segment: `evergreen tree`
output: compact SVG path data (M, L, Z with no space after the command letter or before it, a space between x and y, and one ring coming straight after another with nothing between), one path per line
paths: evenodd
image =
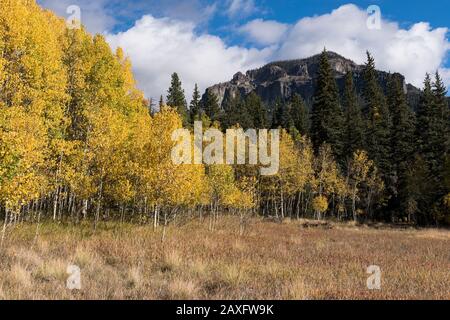
M222 115L221 113L221 109L219 105L217 96L210 90L207 90L206 93L203 104L203 109L205 113L211 120L212 121L218 121L220 120Z
M439 74L436 74L436 81L432 85L430 76L427 74L424 84L424 88L421 96L419 108L417 112L417 128L416 132L419 145L419 152L427 163L435 178L437 178L442 167L444 156L448 151L448 114L448 109L446 97L446 91Z
M431 109L433 102L433 96L431 78L427 72L424 82L424 87L421 95L420 100L419 106L417 112L417 122L416 135L419 149L419 153L423 156L426 161L429 161L431 155L430 154L431 150L430 146L431 120L432 118Z
M165 105L163 95L160 96L159 105L159 110L161 110L164 106Z
M442 183L442 173L445 161L445 158L449 151L449 139L450 131L449 108L446 88L438 72L436 72L435 79L432 87L433 99L431 110L431 125L432 132L430 135L431 153L430 162L432 174Z
M247 105L242 100L240 95L237 94L233 97L229 97L225 99L224 104L224 108L225 112L222 118L222 125L226 128L230 128L238 124L244 129L252 128L254 127L253 120L247 109Z
M281 127L286 129L289 130L289 129L294 127L294 123L291 112L292 112L290 103L284 102L283 102L281 106L281 115L280 119Z
M395 178L396 183L392 186L394 193L391 202L393 209L399 210L404 213L408 211L408 195L407 176L408 168L410 167L414 152L414 144L415 122L414 115L407 103L406 95L403 88L403 80L398 73L390 76L388 87L388 105L392 119L391 142L391 153L392 173Z
M308 111L302 98L299 94L294 94L291 99L290 104L291 115L293 124L299 133L303 135L307 135L309 126L308 121Z
M342 110L339 101L339 94L337 86L328 58L326 50L324 50L320 59L317 83L317 87L314 95L312 111L311 136L315 151L317 152L322 144L327 143L331 145L334 154L338 159L342 156L343 120Z
M171 80L171 86L168 91L167 100L167 105L176 109L182 118L183 120L183 125L187 125L188 121L188 116L187 103L185 97L184 92L181 81L177 73L173 73Z
M274 107L272 113L273 113L272 118L272 128L278 128L283 127L283 114L285 114L284 110L285 108L284 104L281 98L277 97L274 103Z
M275 106L273 114L272 128L277 128L281 127L287 130L290 130L295 128L297 132L303 135L308 134L308 112L305 105L303 100L300 95L294 94L288 102L284 101L279 97L275 102Z
M368 61L365 65L363 74L364 78L364 83L363 96L365 101L365 105L363 109L363 113L366 124L366 143L370 158L374 160L376 164L380 169L387 184L387 188L389 188L390 172L390 130L391 124L389 112L386 103L386 99L378 81L378 75L375 66L374 58L367 52Z
M434 197L434 183L430 173L429 168L425 160L420 155L416 155L413 159L411 166L408 169L406 173L406 191L407 198L403 200L405 201L404 206L406 206L406 212L410 215L410 219L422 225L430 224L432 217L430 210L432 206L432 202Z
M442 174L445 158L449 151L449 134L448 106L446 98L446 90L438 72L433 84L429 75L427 74L424 82L424 86L419 107L417 114L417 123L416 134L420 153L427 165L431 175L435 193L434 199L430 199L429 205L431 206L432 202L437 201L444 191L442 189Z
M432 222L436 222L436 216L430 214L430 208L433 208L447 192L444 181L445 179L445 158L448 157L449 149L448 143L450 134L449 131L448 108L446 98L446 91L439 74L437 72L434 84L432 83L430 75L427 73L424 83L424 88L422 92L419 108L417 112L417 122L416 135L418 143L418 150L426 166L428 177L426 183L430 190L426 197L421 195L423 204L427 209L426 213L424 208L421 216L424 220L418 222L424 224L428 224ZM443 208L437 210L444 212Z
M201 117L201 98L200 93L198 89L198 85L196 83L195 85L193 95L190 105L190 117L192 122Z
M250 116L252 124L250 125L254 128L267 128L268 124L267 116L267 112L260 98L256 93L252 92L245 99L245 112Z
M364 126L362 118L361 109L358 99L353 80L353 76L352 72L348 72L346 75L344 92L343 95L344 121L345 119L344 132L344 150L343 155L348 158L351 158L356 151L365 149L364 142Z
M236 105L240 100L240 96L234 96L226 95L225 97L224 95L223 104L222 102L224 112L223 112L221 120L221 124L225 130L229 128L236 123L237 120L231 112L237 110Z
M444 165L443 176L443 182L445 190L445 194L450 194L450 154L447 154Z

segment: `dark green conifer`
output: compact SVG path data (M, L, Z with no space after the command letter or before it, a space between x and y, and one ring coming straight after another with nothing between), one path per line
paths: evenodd
M385 178L385 182L389 183L391 176L390 149L391 135L390 137L391 121L385 96L380 86L377 72L375 68L375 63L373 57L367 52L368 61L365 65L363 73L364 81L363 95L365 102L363 110L364 121L366 126L366 134L365 132L367 150L371 159L373 159Z
M330 144L337 159L340 159L342 154L343 130L343 115L339 100L339 94L333 72L329 63L327 53L324 49L320 59L317 83L313 101L311 120L311 137L315 151L317 152L322 144L326 143Z
M171 80L171 85L168 91L167 100L167 105L171 107L176 108L183 120L183 125L188 125L188 116L187 103L185 97L184 91L182 87L182 84L179 77L177 73L173 73Z
M264 107L260 97L256 93L252 92L245 99L245 111L251 119L251 124L253 128L267 128L268 126L267 112L265 107Z
M221 119L222 113L221 109L219 105L218 98L212 91L213 90L207 90L204 98L203 105L203 109L205 113L211 120L212 121L218 121Z
M357 94L355 89L352 72L348 72L346 75L343 97L344 121L345 121L344 128L344 142L343 140L344 149L343 154L345 158L351 158L356 150L362 150L366 149L364 143L364 124L362 118L361 107L359 103Z
M308 111L302 98L299 94L294 94L291 99L290 104L290 108L292 121L294 126L301 135L307 135L309 131Z
M191 122L198 120L201 118L201 98L197 83L195 85L193 95L190 105L190 116Z
M395 74L390 76L388 84L388 105L392 119L391 142L391 173L394 178L394 183L392 185L393 194L391 200L391 209L396 210L398 215L405 215L408 211L408 202L409 196L408 188L407 173L412 163L415 149L414 143L415 123L415 118L413 113L407 103L403 80L399 74Z

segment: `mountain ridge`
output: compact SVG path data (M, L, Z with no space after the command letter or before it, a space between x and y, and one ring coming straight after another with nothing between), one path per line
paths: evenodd
M304 59L300 59L276 61L266 64L260 68L246 71L245 74L241 72L237 72L230 81L217 84L207 88L204 97L208 91L212 91L218 98L219 104L224 109L224 102L229 98L234 98L239 94L242 98L254 91L259 96L267 107L280 97L283 100L287 100L294 94L300 94L308 106L312 106L312 99L314 94L320 57L320 53L309 57ZM340 91L343 92L345 75L348 71L352 71L357 92L361 95L363 86L363 65L359 65L347 58L334 52L328 51L327 53L330 64ZM407 95L408 101L412 109L416 110L419 102L421 90L410 84L406 83L404 75L399 74L403 82L404 88ZM381 87L386 91L389 73L377 70Z

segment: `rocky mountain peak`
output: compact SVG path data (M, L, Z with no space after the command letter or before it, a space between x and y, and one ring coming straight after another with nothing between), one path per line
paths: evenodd
M244 97L253 91L260 96L265 104L269 106L272 103L277 99L287 100L295 93L300 94L309 106L310 105L314 94L320 59L320 53L311 57L304 59L281 61L272 62L258 69L247 71L245 74L241 72L236 73L231 81L215 85L207 89L217 95L220 104L222 105L226 98L232 98L239 94ZM344 84L344 76L349 71L353 72L356 88L359 93L362 89L362 76L363 66L359 65L352 61L334 52L328 51L327 53L330 65L334 72L338 86L342 91ZM405 90L407 90L409 100L417 103L420 90L412 86L405 83ZM382 87L385 88L387 84L387 73L379 70L379 80Z

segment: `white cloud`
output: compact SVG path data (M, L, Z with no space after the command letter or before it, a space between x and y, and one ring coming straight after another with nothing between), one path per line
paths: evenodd
M433 72L440 68L447 74L448 70L444 69L442 64L450 47L449 41L446 37L447 28L440 28L432 29L428 23L422 22L414 24L408 29L401 29L397 23L383 20L381 30L369 30L366 23L368 16L366 12L352 4L342 6L328 14L320 16L301 19L293 26L285 40L280 44L281 48L277 54L277 58L288 59L306 57L318 53L325 47L359 63L363 63L365 59L365 51L369 50L374 55L378 68L382 70L403 73L408 81L417 86L421 86L426 72Z
M270 61L281 59L295 59L307 57L321 52L325 47L359 63L364 63L366 50L372 51L379 69L404 74L408 82L421 87L426 72L434 73L436 69L440 70L447 84L450 84L450 69L444 67L444 60L450 49L450 44L446 36L447 28L431 28L429 24L424 22L417 23L406 29L400 27L397 23L383 20L381 30L369 30L366 24L367 12L353 5L345 5L326 15L304 18L293 25L284 25L275 21L254 20L237 30L244 32L254 42L262 45L263 49L248 48L241 46L228 46L221 38L208 34L199 34L195 31L200 22L192 23L172 18L163 18L159 19L149 15L136 22L135 26L122 33L108 35L107 39L113 47L122 46L132 60L139 85L149 97L158 98L160 94L165 94L170 82L170 73L178 72L184 83L187 98L190 98L193 86L197 82L203 90L207 87L220 82L227 81L238 71L245 71L262 65Z
M228 6L227 13L229 17L246 16L250 15L256 12L257 8L254 2L254 0L229 0L228 2Z
M140 87L148 97L158 98L160 94L165 94L170 84L170 76L172 72L178 72L183 82L187 98L191 97L194 84L198 83L202 90L214 84L229 80L238 71L258 67L265 63L273 53L270 49L251 49L235 46L229 47L218 37L207 34L196 35L194 24L166 18L158 19L148 15L139 20L131 29L121 33L107 35L107 39L113 48L118 46L122 47L132 60L136 76Z
M252 41L259 44L264 45L269 45L280 42L282 38L286 33L288 29L288 25L274 21L258 19L255 19L242 26L239 30L243 33Z

